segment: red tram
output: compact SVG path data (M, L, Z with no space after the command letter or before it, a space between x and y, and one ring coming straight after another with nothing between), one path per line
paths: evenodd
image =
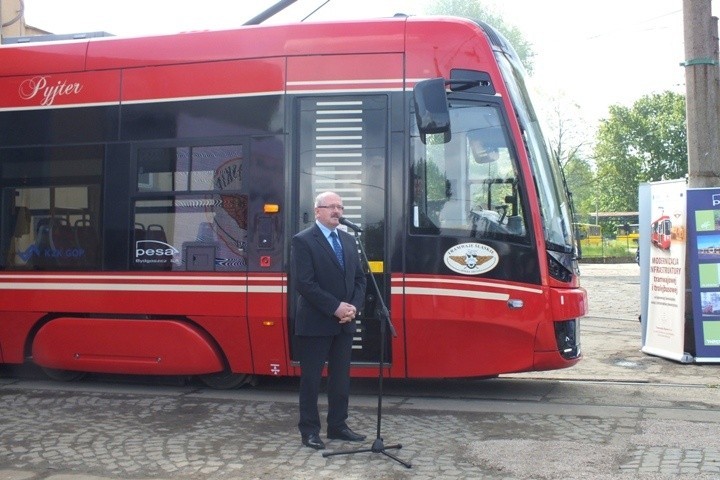
M672 224L669 216L664 215L655 220L651 225L651 240L652 244L661 249L665 250L669 250L671 246L672 234Z
M509 44L492 27L462 19L409 17L376 20L243 27L235 30L133 38L108 38L1 46L0 57L0 364L37 363L55 377L69 378L80 372L199 376L210 385L230 388L251 375L298 375L292 344L294 292L287 271L290 236L313 222L313 199L319 191L332 190L344 196L345 216L363 227L363 240L380 292L369 291L354 345L353 372L359 376L375 375L379 359L378 297L383 295L398 335L388 340L385 358L389 378L470 377L570 367L580 359L579 320L587 311L586 292L579 286L570 205L557 162L552 159L527 92L522 66Z

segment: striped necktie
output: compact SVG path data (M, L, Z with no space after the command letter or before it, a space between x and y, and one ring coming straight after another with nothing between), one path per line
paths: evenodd
M330 235L333 249L338 260L343 270L345 266L344 261L342 250L339 241L337 233L333 230Z

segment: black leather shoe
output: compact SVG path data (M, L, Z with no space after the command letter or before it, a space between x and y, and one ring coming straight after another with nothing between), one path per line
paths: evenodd
M349 428L345 428L340 430L328 430L328 435L327 435L329 439L336 439L350 441L361 441L365 440L366 436L354 432Z
M312 433L314 434L301 435L302 440L302 444L306 446L317 450L321 450L325 448L325 444L317 433Z

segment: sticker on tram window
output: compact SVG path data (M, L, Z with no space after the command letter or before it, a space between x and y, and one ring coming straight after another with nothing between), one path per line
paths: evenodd
M465 243L454 246L445 252L444 259L446 266L455 272L466 275L476 275L488 272L497 266L499 259L497 252L492 248L486 245L478 243Z
M135 252L135 264L168 264L173 261L175 255L181 252L171 245L161 241L155 240L140 240L135 243L136 247Z

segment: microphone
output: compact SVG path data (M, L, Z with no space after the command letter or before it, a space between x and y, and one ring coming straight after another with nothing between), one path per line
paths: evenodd
M339 223L355 231L356 232L362 232L363 230L362 228L346 219L346 218L341 216L340 218L339 216Z

